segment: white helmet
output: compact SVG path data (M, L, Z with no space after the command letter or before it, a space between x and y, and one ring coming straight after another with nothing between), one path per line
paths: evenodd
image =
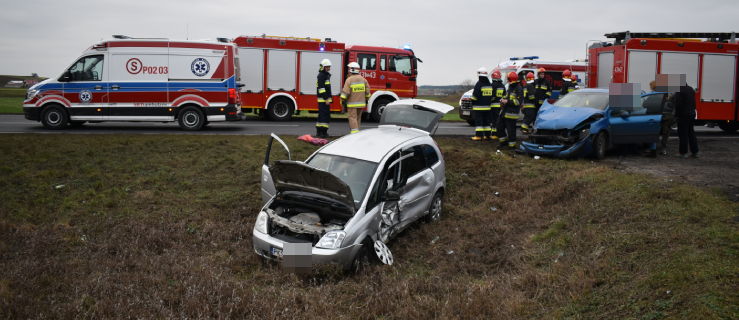
M351 62L348 66L350 73L354 73L357 74L359 73L360 65L356 62Z
M321 71L325 68L323 67L330 67L332 65L329 59L323 59L320 64L320 69Z
M478 76L482 76L487 77L488 75L488 70L484 67L482 67L477 70L477 74Z

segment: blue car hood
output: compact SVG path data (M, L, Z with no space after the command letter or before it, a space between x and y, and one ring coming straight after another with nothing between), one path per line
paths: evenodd
M540 111L537 118L534 129L553 130L568 129L572 129L579 124L590 117L595 114L604 114L604 111L586 107L574 108L567 108L559 107L549 104L545 104Z

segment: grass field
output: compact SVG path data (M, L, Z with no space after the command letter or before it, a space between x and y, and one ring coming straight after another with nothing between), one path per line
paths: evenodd
M565 161L494 155L492 146L454 138L437 138L446 162L448 187L440 223L414 225L389 244L396 261L392 266L373 266L360 275L346 274L334 267L319 267L306 281L282 272L278 263L266 263L252 251L252 226L261 205L259 180L267 138L258 136L104 135L18 135L2 135L0 158L0 318L136 317L141 318L229 317L250 318L477 318L658 319L663 318L718 319L739 317L739 232L733 220L737 207L720 193L645 175L622 173L586 160ZM318 147L285 136L295 159L304 159Z
M0 114L23 114L23 104L24 98L12 97L0 97Z

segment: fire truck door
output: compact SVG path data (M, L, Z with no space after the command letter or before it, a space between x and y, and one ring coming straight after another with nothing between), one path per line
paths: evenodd
M397 95L411 97L413 92L414 87L417 83L410 81L410 77L413 77L413 67L412 58L407 55L391 55L389 58L389 66L387 74L388 83L387 87Z
M604 52L598 54L598 62L597 73L598 71L597 80L597 88L608 88L612 80L614 72L614 52Z
M378 59L377 54L373 53L357 53L357 62L360 66L360 73L368 82L371 88L379 88L379 80L380 76L378 73L379 68L378 67Z
M86 56L81 58L63 73L66 80L64 84L64 96L71 104L70 112L71 120L103 120L103 116L107 115L108 109L108 90L107 71L105 63L106 53Z

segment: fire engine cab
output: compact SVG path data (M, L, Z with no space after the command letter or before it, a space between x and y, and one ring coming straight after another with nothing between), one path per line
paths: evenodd
M417 94L417 63L421 61L408 46L401 49L382 47L360 46L349 46L329 39L282 37L261 35L263 36L239 36L232 41L240 48L238 58L242 75L241 97L243 101L242 107L246 113L254 112L276 121L287 121L295 114L302 111L317 112L318 108L316 93L316 78L319 71L319 63L324 59L329 59L332 64L331 90L333 97L330 111L337 113L342 112L339 96L345 79L348 75L347 66L350 62L358 62L361 68L360 74L366 78L369 83L372 94L364 112L374 120L379 121L384 107L392 101L414 98Z
M86 122L119 121L144 121L167 122L179 121L180 127L185 130L198 130L212 121L237 121L243 118L238 90L238 72L235 58L238 53L236 46L228 43L197 41L177 41L165 39L136 39L124 36L113 36L114 39L99 42L89 48L57 76L30 87L23 105L25 118L29 120L41 121L45 127L52 129L64 129L68 124L80 125Z
M564 70L570 70L573 75L577 76L577 83L581 88L585 86L584 78L587 65L586 60L554 61L540 61L538 56L529 56L525 57L513 57L508 61L502 62L492 71L497 70L501 73L503 82L507 86L507 74L512 71L517 73L519 81L525 81L527 73L532 72L538 80L538 68L545 68L545 77L549 80L552 85L553 91L549 102L552 103L558 99L563 80L562 79L562 74ZM468 90L461 98L460 101L459 116L471 125L474 125L474 112L471 105L471 98L472 90ZM522 120L523 116L519 115L519 119Z
M686 84L696 89L696 107L698 123L717 124L723 131L732 132L739 130L739 111L738 107L739 75L737 60L739 53L739 44L736 44L736 33L648 33L626 31L606 34L606 38L614 39L614 42L602 42L588 43L588 54L589 60L586 79L590 87L608 88L609 83L640 83L643 91L650 92L649 83L656 79L655 74L686 74Z

